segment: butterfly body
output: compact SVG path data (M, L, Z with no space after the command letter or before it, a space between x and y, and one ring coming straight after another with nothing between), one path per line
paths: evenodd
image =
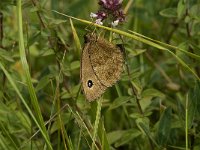
M92 34L88 34L85 38L85 45L82 52L81 63L81 71L80 71L82 86L83 86L83 90L87 100L92 101L96 99L102 95L108 87L110 87L120 79L120 76L123 70L123 63L124 61L123 54L120 48L110 42L109 42L103 38L96 36L98 35Z

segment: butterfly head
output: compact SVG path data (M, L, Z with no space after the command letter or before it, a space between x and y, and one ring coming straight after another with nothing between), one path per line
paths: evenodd
M85 34L84 37L84 42L87 43L91 42L92 41L96 41L97 39L97 35L93 33L88 33L90 34Z

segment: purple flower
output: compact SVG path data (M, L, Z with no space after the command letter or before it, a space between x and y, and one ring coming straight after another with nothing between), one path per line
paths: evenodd
M99 6L100 4L103 8L113 11L119 10L117 9L121 8L121 4L123 0L100 0L99 2Z
M116 20L119 20L119 22L123 22L125 19L125 15L122 10L118 10L120 11L115 11L115 13L113 15Z
M97 19L95 22L96 24L103 25L103 23L101 19Z
M99 0L99 5L101 6L100 10L96 13L91 13L90 16L92 18L96 18L96 21L94 21L98 24L101 24L102 26L103 22L102 21L108 18L112 20L112 21L111 25L113 26L117 26L117 25L125 20L125 14L123 12L122 7L121 9L122 5L122 1L124 0Z
M102 20L106 19L107 15L104 11L99 11L95 14L97 14L97 18Z

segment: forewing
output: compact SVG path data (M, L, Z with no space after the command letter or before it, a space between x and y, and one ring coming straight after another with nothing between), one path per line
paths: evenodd
M97 77L101 83L107 87L109 87L113 85L114 83L120 79L120 76L123 70L123 63L124 61L123 54L119 47L118 47L110 42L109 42L102 38L99 38L95 41L91 42L91 47L88 51L90 58L90 62L91 60L92 67Z
M81 78L83 90L87 100L90 101L92 101L96 99L102 95L107 87L101 84L93 70L89 57L88 50L92 48L90 43L87 43L84 48L82 52L81 65ZM88 87L88 81L91 80L93 84L92 87Z

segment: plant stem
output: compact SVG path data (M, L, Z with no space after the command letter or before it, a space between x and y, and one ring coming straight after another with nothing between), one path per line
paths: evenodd
M94 150L94 149L96 138L97 133L98 129L99 122L101 114L102 99L102 97L100 97L98 101L97 99L97 105L96 118L94 126L94 130L92 140L93 141L92 144L92 150Z
M188 95L187 93L186 99L186 103L185 116L185 141L186 145L185 143L185 149L188 150Z

